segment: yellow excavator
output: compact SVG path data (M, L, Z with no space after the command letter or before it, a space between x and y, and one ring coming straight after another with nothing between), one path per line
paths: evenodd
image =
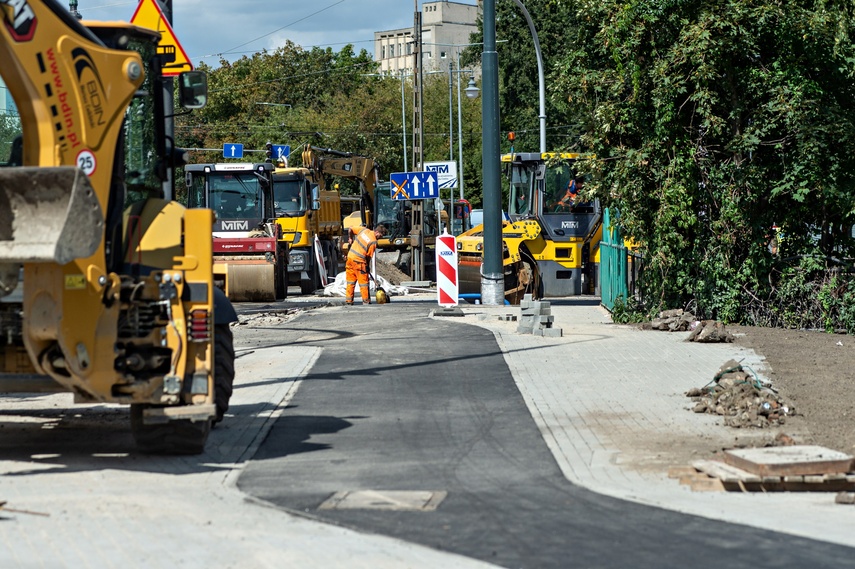
M335 150L311 147L314 169L322 175L329 175L358 180L360 187L360 195L358 199L358 210L354 205L343 220L343 232L356 231L358 227L384 225L389 233L378 241L377 258L395 266L408 276L412 274L414 257L425 251L432 251L441 221L435 200L423 200L421 207L413 207L414 201L394 199L390 183L381 181L380 165L373 158ZM432 273L433 255L425 253L423 257L429 277ZM341 254L346 257L346 239Z
M54 0L0 0L0 73L19 115L19 133L0 173L0 322L4 342L0 351L0 392L71 391L79 403L109 402L130 405L131 431L144 452L202 453L212 425L222 419L228 407L234 373L234 351L229 322L237 318L227 298L213 286L211 233L214 215L210 209L187 209L168 198L170 174L187 159L165 134L164 72L171 56L158 50L159 33L126 23L79 21ZM200 108L208 96L206 75L193 71L177 76L177 90L182 108Z

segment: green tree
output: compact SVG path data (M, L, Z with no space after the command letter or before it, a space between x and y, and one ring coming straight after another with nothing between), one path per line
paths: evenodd
M569 120L584 125L583 145L593 149L600 159L598 193L604 201L620 208L629 233L643 244L648 265L643 283L653 308L679 306L694 302L700 315L728 320L746 320L743 308L749 298L772 299L778 275L785 279L789 269L768 251L771 227L776 223L787 234L787 254L798 257L815 253L826 259L852 254L848 232L855 215L855 126L853 8L851 2L825 1L682 0L584 1L566 27L577 47L558 59L551 70L552 89L566 98Z

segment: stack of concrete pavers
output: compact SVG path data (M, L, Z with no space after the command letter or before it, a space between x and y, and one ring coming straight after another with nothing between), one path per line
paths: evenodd
M551 304L547 301L538 301L532 300L531 294L526 294L520 304L521 314L517 330L518 333L529 334L551 337L562 337L563 333L562 329L553 327L554 317L551 312Z

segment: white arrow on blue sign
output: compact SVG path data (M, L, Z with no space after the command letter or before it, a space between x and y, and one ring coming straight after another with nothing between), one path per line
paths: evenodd
M280 160L289 157L290 153L290 145L277 145L273 144L272 147L273 154L276 160Z
M397 200L410 200L433 199L439 197L439 188L436 172L406 172L404 173L394 173L390 175L391 189L391 198Z
M233 143L224 143L223 150L223 156L226 158L243 158L243 144Z

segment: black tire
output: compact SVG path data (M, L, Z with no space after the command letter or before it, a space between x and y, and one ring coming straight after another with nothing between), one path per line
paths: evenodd
M334 242L330 242L329 255L327 263L327 278L328 282L333 282L335 279L339 271L339 261L338 250Z
M233 392L233 384L235 373L235 355L232 330L228 324L215 325L214 368L214 380L216 413L215 424L221 421L229 407L229 402Z
M287 256L285 252L285 248L281 247L277 256L278 263L275 269L276 273L275 277L275 292L276 300L282 300L287 298L288 281L287 266Z
M318 263L312 259L313 263L311 269L308 271L309 277L308 279L300 279L301 295L310 295L320 288L320 279Z
M203 453L212 424L211 420L194 422L187 420L175 420L165 423L148 425L143 423L143 411L153 405L141 404L132 404L130 415L131 430L140 451L150 454L194 455Z

